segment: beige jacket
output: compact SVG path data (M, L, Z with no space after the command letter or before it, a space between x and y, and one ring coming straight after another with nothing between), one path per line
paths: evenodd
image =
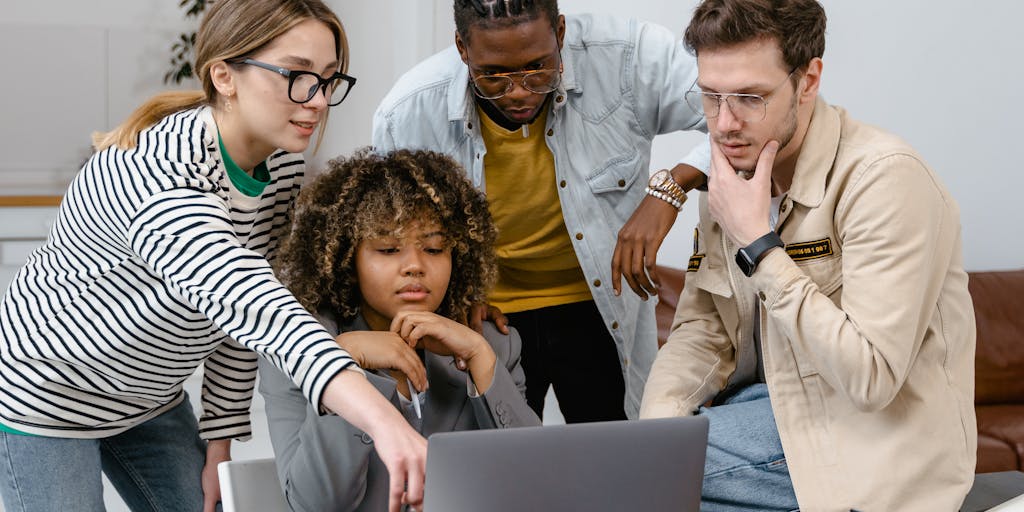
M755 308L760 308L765 374L778 427L798 501L803 511L859 510L864 511L956 511L972 485L976 454L976 426L973 406L975 331L973 310L963 267L958 207L933 172L902 139L850 119L845 111L818 99L797 165L793 184L781 207L778 230L788 248L769 251L750 279L733 262L737 248L708 215L706 196L702 196L694 254L668 342L659 353L648 380L640 417L686 416L727 387L749 384L756 378L756 355L753 338Z

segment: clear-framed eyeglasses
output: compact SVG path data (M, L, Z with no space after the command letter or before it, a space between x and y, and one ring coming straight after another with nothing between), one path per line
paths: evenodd
M306 71L292 70L252 59L246 58L238 60L228 61L232 64L243 64L250 65L278 73L288 79L289 99L295 103L307 103L315 97L318 91L322 91L327 99L329 106L337 106L345 99L356 82L356 78L340 72L336 72L332 75L326 78L314 72Z
M767 112L768 98L776 92L788 81L797 68L794 68L787 77L769 92L763 95L740 93L715 93L692 90L685 92L685 99L688 105L696 112L703 115L707 120L717 118L720 113L722 103L726 103L733 117L743 122L757 122L766 118Z
M561 83L562 71L562 66L560 61L557 69L551 68L480 75L472 78L474 93L484 99L497 99L503 97L513 90L516 80L527 90L536 94L546 94L556 90Z

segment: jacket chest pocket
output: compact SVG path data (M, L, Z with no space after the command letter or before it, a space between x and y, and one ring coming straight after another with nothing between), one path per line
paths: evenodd
M686 286L692 286L705 291L715 296L723 298L731 298L733 295L733 290L724 274L724 270L720 271L712 266L709 262L705 261L704 264L709 266L708 270L702 269L689 274L686 279Z
M614 212L614 225L623 223L631 216L644 193L642 184L646 183L646 175L642 176L644 168L639 150L634 149L620 154L612 155L599 163L586 179L589 190L598 200L603 212Z
M737 333L739 326L739 311L737 303L733 298L734 294L724 270L711 267L706 270L702 269L696 272L691 272L687 274L685 286L688 287L692 286L709 294L714 302L719 315L728 333Z
M794 258L796 265L818 287L818 291L830 299L837 307L841 307L842 281L842 259L837 253L826 257L802 260ZM799 344L791 344L787 342L782 342L773 350L792 351L797 370L801 378L817 378L818 371L810 354L804 353ZM781 327L775 321L768 321L766 339L771 340L783 340L786 335ZM821 339L822 343L832 341Z
M647 153L650 141L638 137L635 125L625 116L629 113L616 105L596 119L586 116L575 102L571 102L558 121L549 124L554 131L561 130L561 136L553 139L558 147L556 165L568 172L569 178L583 178L589 191L597 200L603 211L614 210L622 223L631 215L636 205L643 196L643 187L647 180Z
M810 278L818 287L820 292L830 298L837 306L841 306L842 270L842 259L838 253L826 257L795 262L802 272Z
M841 249L832 230L823 229L819 219L803 217L794 210L793 217L788 220L781 235L786 242L785 251L794 262L818 287L823 294L831 297L842 285L842 266Z

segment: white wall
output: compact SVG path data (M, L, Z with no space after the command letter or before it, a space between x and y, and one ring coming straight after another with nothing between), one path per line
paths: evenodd
M125 117L136 104L149 95L163 89L162 77L170 57L169 48L174 35L187 27L174 1L138 0L96 0L86 2L62 1L7 2L0 20L0 61L6 71L0 86L0 194L60 192L90 153L90 133L108 129Z
M350 95L343 104L332 109L325 139L319 151L308 156L313 170L334 156L351 153L354 149L369 145L371 141L371 121L374 110L399 75L416 63L434 52L435 44L434 20L438 15L434 3L421 0L389 0L382 2L327 0L343 21L349 40L351 54L348 72L358 80Z

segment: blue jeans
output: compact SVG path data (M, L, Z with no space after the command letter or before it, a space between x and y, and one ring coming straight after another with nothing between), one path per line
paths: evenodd
M198 424L186 395L182 403L159 416L117 435L101 439L72 439L11 434L0 432L0 492L6 512L27 512L104 511L101 471L105 474L132 511L176 512L201 511L203 504L201 473L205 463L206 444L198 437Z
M705 512L760 511L792 511L798 508L777 428L765 384L755 384L741 389L718 405L700 409L699 413L709 419L709 435L702 494L701 510Z

